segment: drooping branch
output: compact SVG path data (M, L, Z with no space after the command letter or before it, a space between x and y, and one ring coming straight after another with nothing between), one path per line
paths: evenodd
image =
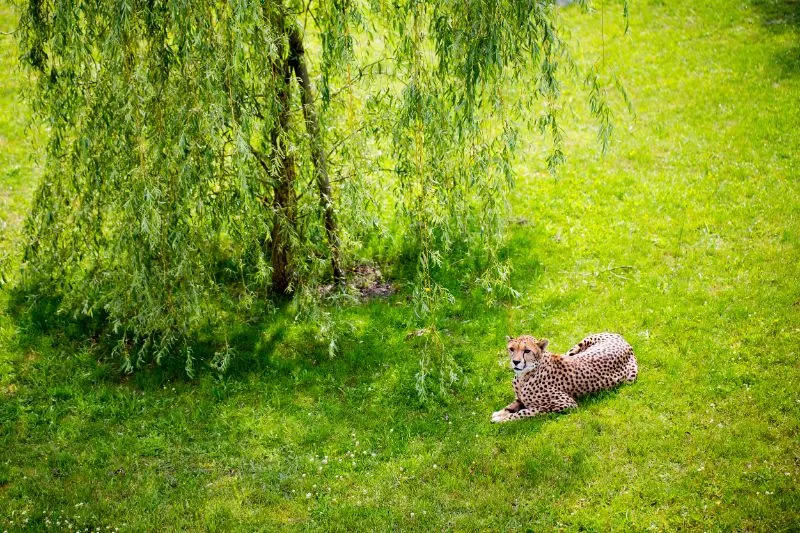
M289 62L299 81L302 105L306 128L310 139L311 158L315 168L316 178L320 199L320 205L324 212L324 222L330 249L334 283L340 285L344 280L344 273L342 269L340 257L340 243L333 202L326 158L314 103L314 99L304 53L305 52L299 28L295 24L289 32L289 43L290 49Z
M318 243L311 241L324 227L335 282L343 281L342 259L349 247L361 246L369 254L395 230L406 228L409 244L428 273L413 297L418 315L433 313L447 293L428 265L447 264L459 241L496 262L517 139L515 122L533 124L533 112L511 121L494 95L511 83L515 109L545 109L537 123L556 143L551 162L562 161L562 134L556 122L561 79L568 75L582 82L562 43L552 1L481 0L401 2L227 2L195 0L178 8L169 2L113 2L20 0L19 54L35 79L28 92L36 117L48 126L47 156L39 191L25 227L25 287L40 293L47 287L71 316L102 309L126 369L136 361L156 360L184 351L190 364L193 339L208 324L225 332L225 312L209 313L209 308L226 308L242 290L241 311L272 275L272 291L285 294L316 282ZM601 121L602 134L609 132L604 87L594 74L587 83L591 113ZM316 51L326 83L323 99L315 100L309 75L314 59ZM335 161L341 170L328 169L360 128L370 130L369 141ZM239 287L221 283L218 273L229 264L240 265ZM363 87L363 102L331 102L358 84ZM299 102L309 143L295 144ZM376 58L375 35L390 46L392 58ZM298 183L300 167L314 166L309 185ZM332 187L355 176L361 177L334 197ZM304 50L305 38L321 42L320 50ZM302 191L316 191L318 198L303 198Z

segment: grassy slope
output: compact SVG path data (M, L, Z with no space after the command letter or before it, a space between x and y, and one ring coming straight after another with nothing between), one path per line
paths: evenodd
M534 171L542 162L535 148L524 158L514 212L532 223L513 228L510 250L517 266L514 282L524 295L512 305L489 309L465 295L442 324L469 381L446 405L418 406L412 389L421 339L407 340L403 297L342 311L355 328L332 361L281 313L263 331L238 333L239 356L225 381L202 376L191 384L167 370L144 372L120 384L112 364L97 361L88 351L6 316L0 318L0 528L36 527L95 526L140 530L162 527L217 530L294 525L320 529L455 528L722 529L795 529L800 527L799 449L800 217L800 16L797 2L748 4L671 2L633 5L631 36L621 41L617 22L605 13L605 61L622 75L635 101L638 120L618 117L616 143L608 156L598 160L592 131L575 125L569 138L571 159L558 181ZM549 336L555 349L565 349L585 333L602 330L623 332L637 351L642 374L636 384L583 401L580 410L499 427L488 424L489 413L510 400L509 373L499 366L505 333L528 332ZM0 207L4 251L9 252L35 181L21 108L14 99L17 80L9 37L0 36L3 84L0 96ZM599 16L581 17L571 8L564 13L585 50L600 50ZM10 29L12 15L2 7L2 32Z

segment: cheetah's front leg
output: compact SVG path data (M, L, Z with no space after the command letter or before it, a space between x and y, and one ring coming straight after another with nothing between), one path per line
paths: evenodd
M515 399L515 401L509 404L509 405L502 409L493 413L491 418L492 422L497 422L502 421L509 414L517 412L523 408L524 408L524 404L518 399Z
M517 420L523 418L532 417L545 412L558 412L577 407L577 403L573 397L568 394L563 392L551 394L547 399L546 402L541 404L528 406L513 413L508 413L496 419L493 415L492 422L505 422Z
M507 413L503 418L495 420L493 416L493 422L500 423L518 420L522 418L533 417L542 412L543 411L533 408L524 408L512 413Z

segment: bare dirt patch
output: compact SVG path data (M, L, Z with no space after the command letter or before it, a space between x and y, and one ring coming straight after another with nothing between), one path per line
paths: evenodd
M364 300L373 298L390 296L396 292L395 286L391 283L384 280L380 269L377 265L369 264L359 264L348 271L347 278L347 284L348 290L358 294ZM333 283L319 287L319 291L322 296L326 296L332 293L334 289Z

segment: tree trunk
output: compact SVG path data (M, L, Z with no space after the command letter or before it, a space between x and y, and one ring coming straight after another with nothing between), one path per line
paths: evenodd
M296 175L294 158L290 155L287 139L290 117L290 99L291 65L286 61L282 61L276 65L276 77L282 77L284 81L278 89L280 107L277 126L273 130L271 136L273 147L279 155L279 167L274 186L273 211L275 216L271 232L272 289L278 294L289 295L293 275L291 243L289 236L295 225L296 219L296 196L294 184Z
M327 164L313 99L313 94L304 54L304 48L301 35L298 27L294 25L289 32L289 44L290 48L289 63L299 79L302 107L306 127L310 140L311 158L315 168L316 179L321 207L324 213L324 222L330 249L334 283L339 286L344 280L344 273L342 269L340 258L340 244L332 197L330 181L327 168Z

